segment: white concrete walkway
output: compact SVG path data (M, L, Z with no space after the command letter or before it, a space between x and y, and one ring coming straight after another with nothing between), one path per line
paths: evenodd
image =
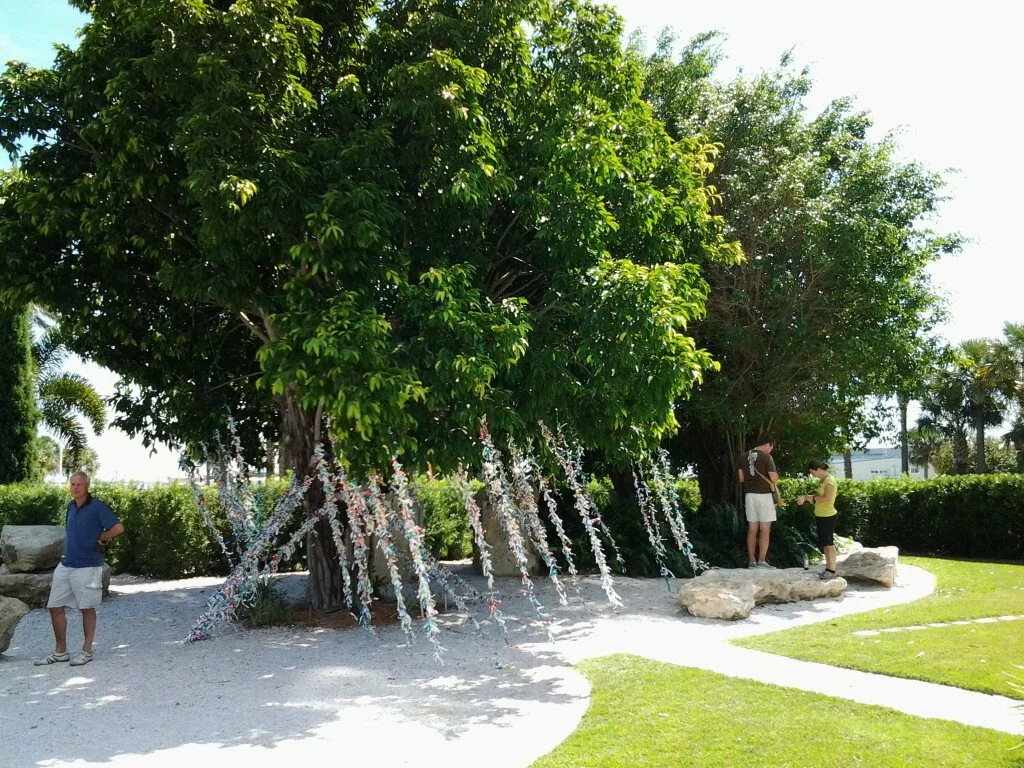
M548 646L548 650L561 653L571 662L623 651L669 663L698 668L740 678L821 693L862 703L884 706L916 716L945 719L1013 734L1024 734L1024 710L1018 700L914 680L891 677L789 658L731 645L730 639L756 635L919 599L934 591L934 577L920 568L901 566L899 583L891 590L853 585L843 599L758 607L748 620L733 622L694 619L678 616L641 618L611 617L598 623L586 636ZM623 597L627 604L631 603L627 588Z

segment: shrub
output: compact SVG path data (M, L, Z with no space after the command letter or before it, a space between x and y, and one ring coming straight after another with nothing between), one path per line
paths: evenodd
M868 546L896 545L904 552L949 557L1020 560L1024 558L1024 475L1014 474L942 476L928 480L886 479L871 481L841 480L836 504L839 515L837 533L854 538ZM792 487L783 482L784 493L790 498L815 487L815 481L791 481Z
M64 525L64 511L70 498L66 490L60 486L37 483L14 483L0 486L0 527L7 525Z
M294 610L290 603L279 593L275 590L274 586L261 581L257 584L255 594L251 603L244 603L235 610L235 619L249 629L269 627L277 627L292 621Z
M115 539L103 554L115 573L127 572L156 578L171 579L227 573L227 565L219 546L209 533L197 509L190 486L184 485L159 485L147 488L140 485L93 482L91 493L106 502L126 527L125 534ZM65 488L56 485L22 483L0 486L0 525L63 525L69 497ZM279 481L260 488L259 504L265 508L272 507L287 485ZM216 510L217 487L207 487L202 490L212 510ZM227 534L226 521L215 516L223 536Z
M445 560L464 559L472 554L473 536L466 509L460 492L451 480L443 479L433 479L421 477L415 482L414 491L423 508L423 527L428 548L435 557ZM480 482L473 485L474 492L483 486Z

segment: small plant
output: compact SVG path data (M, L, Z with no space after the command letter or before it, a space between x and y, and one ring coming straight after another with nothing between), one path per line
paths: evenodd
M290 622L294 612L290 603L268 583L259 582L256 588L255 594L251 602L242 603L235 612L235 618L247 628L251 629L278 626Z

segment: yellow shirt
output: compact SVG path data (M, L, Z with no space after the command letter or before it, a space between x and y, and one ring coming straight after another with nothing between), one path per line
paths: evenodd
M831 502L819 501L815 501L814 511L815 517L828 517L836 515L835 500L838 495L838 483L835 477L828 475L821 483L815 495L821 497L825 497L828 485L836 488Z

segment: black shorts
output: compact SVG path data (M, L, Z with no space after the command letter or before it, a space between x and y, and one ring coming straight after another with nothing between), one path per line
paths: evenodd
M817 529L819 549L823 551L825 547L834 546L834 536L838 514L825 517L815 517Z

